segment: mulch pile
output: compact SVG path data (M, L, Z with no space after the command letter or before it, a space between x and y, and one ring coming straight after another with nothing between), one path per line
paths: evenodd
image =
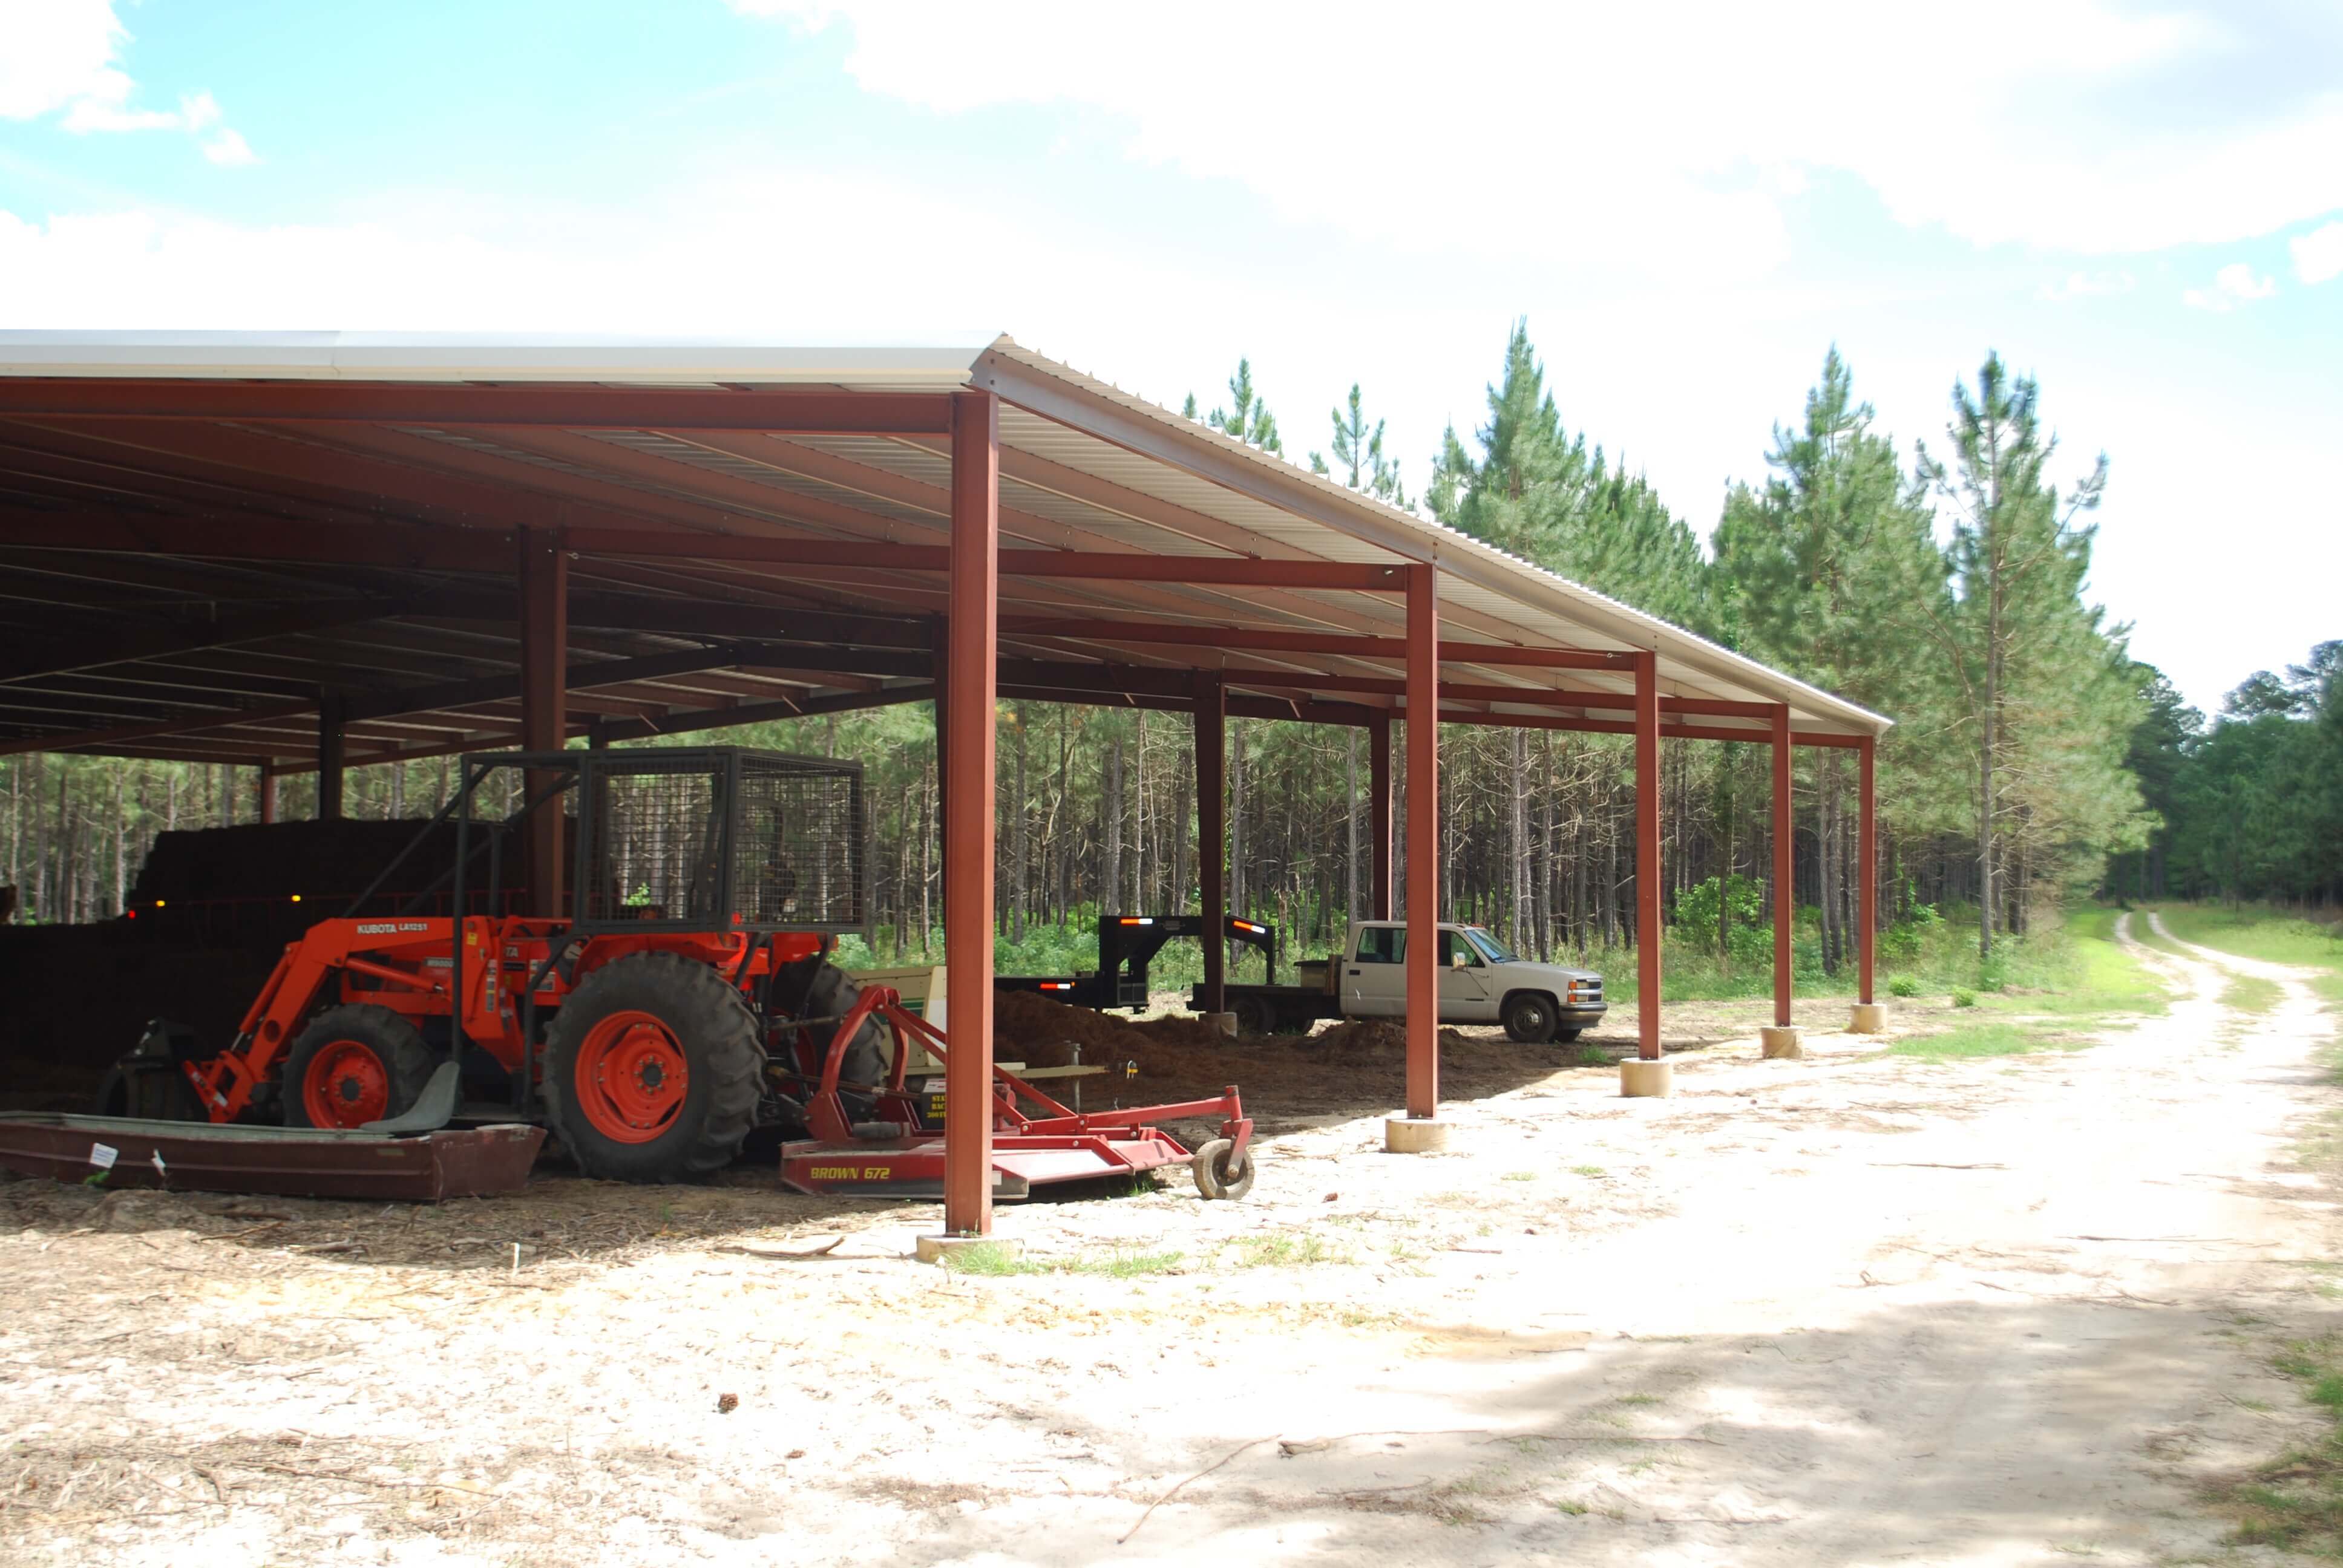
M158 836L128 896L152 920L154 900L166 900L165 919L177 904L222 900L287 901L293 893L304 894L312 919L342 912L324 905L356 895L388 869L386 895L419 891L449 870L455 858L456 827L452 822L428 827L419 820L300 821L166 832ZM518 841L504 824L474 823L470 843L480 847L490 835L503 836L502 879L508 887L521 876ZM482 847L468 878L474 890L486 886L489 855ZM419 832L428 840L397 863Z
M1134 1063L1141 1100L1182 1100L1216 1093L1224 1084L1237 1084L1252 1115L1275 1123L1297 1117L1360 1113L1360 1109L1404 1099L1405 1033L1399 1020L1343 1020L1312 1035L1231 1039L1191 1017L1137 1021L1060 1003L1030 992L1003 992L995 996L996 1058L1033 1067L1066 1065L1079 1046L1081 1063L1118 1069ZM1443 1029L1441 1032L1443 1085L1460 1091L1505 1088L1546 1075L1570 1060L1555 1048L1521 1047L1496 1036Z

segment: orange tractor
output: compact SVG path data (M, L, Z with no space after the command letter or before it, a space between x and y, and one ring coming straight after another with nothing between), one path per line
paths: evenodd
M135 1117L196 1110L212 1122L276 1121L287 1127L414 1132L467 1121L544 1121L587 1175L639 1181L684 1181L728 1165L760 1127L783 1137L783 1179L809 1189L869 1191L873 1183L925 1188L941 1145L920 1135L903 1079L911 1035L940 1055L946 1042L881 989L864 994L828 960L839 935L868 924L861 770L856 763L713 747L467 755L457 795L340 918L321 921L287 947L225 1050L206 1056L186 1029L160 1021L109 1076L98 1110ZM1052 1151L1071 1136L1101 1171L1140 1170L1192 1158L1142 1112L1070 1113L1004 1073L995 1086L996 1142L1008 1141L995 1185L1023 1186L1013 1147L1019 1134ZM558 815L571 870L566 917L511 913L530 901L504 864L537 812ZM1231 1089L1218 1101L1161 1109L1185 1119L1220 1111L1222 1127L1197 1179L1212 1196L1238 1196L1250 1182L1249 1122ZM381 891L453 819L455 863L427 888L391 899ZM1032 1170L1042 1181L1074 1179L1076 1164L1060 1151ZM1058 1115L1031 1121L1016 1110L1021 1096ZM500 792L508 820L478 819Z

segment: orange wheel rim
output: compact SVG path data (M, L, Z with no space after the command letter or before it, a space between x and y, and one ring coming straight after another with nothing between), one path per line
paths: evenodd
M389 1087L387 1071L375 1049L362 1042L344 1040L328 1042L311 1058L302 1085L303 1104L312 1126L349 1129L386 1118L389 1110Z
M588 1123L600 1135L623 1143L646 1143L665 1134L681 1111L689 1088L689 1069L683 1051L670 1030L654 1016L635 1010L614 1013L590 1027L579 1053L575 1072L577 1098Z

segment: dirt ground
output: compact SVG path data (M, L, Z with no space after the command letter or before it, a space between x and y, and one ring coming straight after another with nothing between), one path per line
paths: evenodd
M1203 1203L1184 1180L1134 1196L1003 1209L999 1230L1064 1271L997 1277L945 1273L905 1257L935 1209L791 1197L747 1174L713 1188L643 1191L551 1179L518 1200L413 1209L0 1185L0 1559L14 1563L1479 1563L2109 1564L2278 1561L2265 1549L2229 1553L2199 1489L2315 1430L2299 1389L2268 1370L2276 1343L2336 1326L2320 1272L2338 1253L2333 1195L2293 1150L2338 1100L2314 1060L2336 1025L2293 971L2203 952L2148 955L2179 990L2172 1009L2087 1050L1939 1063L1835 1032L1844 1004L1815 1005L1806 1060L1756 1060L1754 1006L1675 1009L1677 1095L1630 1101L1574 1048L1538 1060L1471 1032L1452 1057L1453 1151L1409 1158L1380 1151L1393 1081L1380 1058L1262 1072L1262 1173L1245 1202ZM2285 1000L2258 1016L2220 1003L2229 971L2277 980Z

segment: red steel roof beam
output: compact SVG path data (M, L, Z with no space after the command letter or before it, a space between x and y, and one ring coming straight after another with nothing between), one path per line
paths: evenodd
M172 420L305 424L357 422L395 425L551 426L572 429L668 427L867 437L950 434L950 394L524 385L437 385L405 383L0 377L0 417L31 418L133 417Z
M1405 638L1307 632L1174 625L1140 621L1088 621L1004 617L1001 627L1003 636L1041 637L1081 640L1323 653L1366 658L1405 659L1409 648ZM1443 640L1437 648L1441 661L1480 665L1624 670L1633 668L1634 653L1534 648Z

